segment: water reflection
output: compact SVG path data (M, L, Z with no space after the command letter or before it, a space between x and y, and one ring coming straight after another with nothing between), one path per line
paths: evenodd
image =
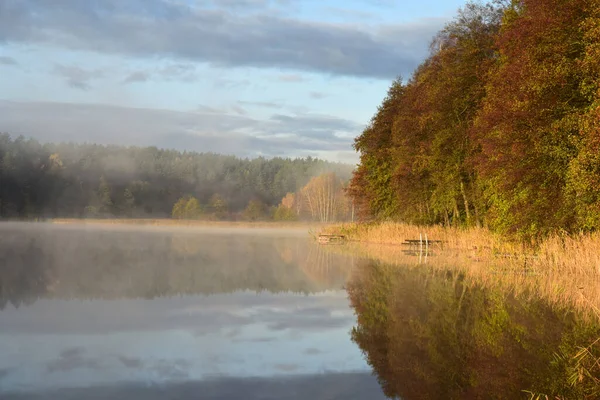
M332 289L342 289L354 258L326 253L324 249L307 240L305 232L301 235L282 232L277 235L266 235L216 230L210 232L146 230L137 231L65 228L50 226L4 225L0 229L0 309L9 303L17 307L23 304L30 304L38 298L151 298L184 294L197 294L228 293L240 290L311 293Z
M534 297L516 297L509 292L498 291L467 282L460 272L424 267L395 267L377 262L371 262L362 266L348 287L352 305L358 318L358 325L352 330L352 340L359 345L373 369L386 395L391 398L414 399L498 399L529 398L529 392L562 399L599 399L600 369L596 361L600 354L600 349L595 340L600 336L600 326L576 313L552 308L544 300Z
M357 347L351 341L348 334L355 321L344 287L352 270L354 257L330 254L308 240L305 232L278 231L176 230L95 229L46 225L1 224L0 234L0 398L155 398L167 395L173 398L248 399L259 398L339 398L352 399L384 397Z

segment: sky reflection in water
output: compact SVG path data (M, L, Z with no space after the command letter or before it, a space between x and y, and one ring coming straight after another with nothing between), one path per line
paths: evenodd
M289 379L287 387L302 391L313 383L327 393L367 390L369 395L382 394L357 346L350 341L349 331L356 322L343 287L352 267L350 258L326 254L297 233L281 232L277 235L237 234L225 231L175 233L157 230L149 232L76 230L71 228L45 228L41 230L12 225L11 230L0 228L3 243L0 279L11 290L3 290L2 299L4 306L0 316L0 392L32 396L78 397L84 394L77 390L93 387L96 395L116 396L150 397L149 388L171 391L185 397L186 391L212 393L208 398L234 398L235 386L249 399L249 390L256 394L283 391L282 380Z

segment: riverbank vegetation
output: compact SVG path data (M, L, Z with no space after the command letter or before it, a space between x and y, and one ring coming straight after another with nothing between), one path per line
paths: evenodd
M431 46L431 53L408 81L398 79L392 83L386 97L364 132L355 141L354 147L361 153L360 163L351 180L349 191L363 220L393 220L422 225L489 227L492 231L526 240L559 232L591 232L600 229L600 36L600 4L595 0L522 0L467 4L455 19L439 32Z

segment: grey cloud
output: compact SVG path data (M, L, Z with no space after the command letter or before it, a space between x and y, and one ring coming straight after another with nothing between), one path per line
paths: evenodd
M122 356L117 357L121 363L126 367L128 368L135 369L142 367L143 365L142 361L138 358L130 358Z
M429 42L445 21L441 19L430 19L408 24L381 26L375 29L364 26L305 21L283 17L267 10L251 14L232 13L225 8L202 8L167 0L107 0L99 2L84 2L77 0L24 0L18 1L0 2L0 42L49 44L74 49L146 57L173 57L178 59L209 63L214 66L236 67L241 66L285 68L295 70L320 72L329 74L389 79L401 74L408 75L427 54Z
M169 80L181 80L190 82L196 80L197 76L195 75L195 71L196 67L192 64L187 63L185 64L180 63L178 64L173 64L166 66L162 68L158 71L159 75L164 79Z
M269 329L276 331L287 330L302 332L313 330L319 330L332 329L349 326L354 319L353 316L332 316L330 310L323 308L308 308L297 310L294 314L276 315L266 319L271 321L268 325Z
M247 115L247 113L245 109L239 105L235 104L234 104L230 107L232 111L239 115Z
M191 365L188 361L184 360L177 360L174 362L168 360L160 359L152 366L149 369L163 379L172 380L181 380L185 379L189 377L189 369Z
M90 88L90 82L95 79L101 78L103 76L103 72L99 70L89 70L76 66L67 66L59 64L56 64L53 70L54 74L62 77L70 87L83 90L86 90Z
M284 133L290 133L307 138L322 139L334 142L343 141L348 142L342 139L335 135L336 132L352 132L353 136L361 130L361 126L351 121L329 116L305 114L290 116L291 115L276 114L271 117L271 121L276 122L274 129L279 132Z
M57 359L48 363L46 369L48 373L61 372L66 372L82 368L96 369L100 368L99 363L93 359L84 357L85 349L77 347L63 350Z
M137 71L130 74L125 78L123 82L126 83L147 82L150 78L150 74L146 72L142 71Z
M18 64L18 63L14 58L6 56L0 56L0 65L15 66L19 65Z
M9 375L13 370L12 368L0 368L0 381Z
M314 99L322 99L328 96L327 94L320 92L313 91L309 93L310 97Z
M151 146L194 151L207 151L244 156L302 156L319 152L343 152L351 149L352 137L360 132L361 126L354 122L329 116L308 114L294 115L276 114L266 121L207 108L192 112L183 112L98 105L59 103L27 103L0 101L0 131L12 134L30 136L45 142L73 141L107 144Z
M226 110L218 109L213 107L202 105L200 105L197 109L198 112L205 113L211 113L222 114L226 113Z
M269 4L269 0L213 0L211 3L216 7L232 9L233 8L237 9L238 8L249 9L266 8Z
M123 81L123 83L128 83L145 82L153 78L153 77L168 81L179 80L187 82L193 81L197 79L195 72L196 68L193 64L185 63L176 63L167 65L152 71L135 71L129 74Z

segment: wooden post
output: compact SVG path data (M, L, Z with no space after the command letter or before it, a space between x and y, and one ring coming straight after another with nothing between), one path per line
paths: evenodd
M425 235L425 244L426 248L425 253L425 263L427 263L428 251L428 238L426 232Z
M420 232L419 247L419 264L421 261L422 254L423 248L422 235Z

